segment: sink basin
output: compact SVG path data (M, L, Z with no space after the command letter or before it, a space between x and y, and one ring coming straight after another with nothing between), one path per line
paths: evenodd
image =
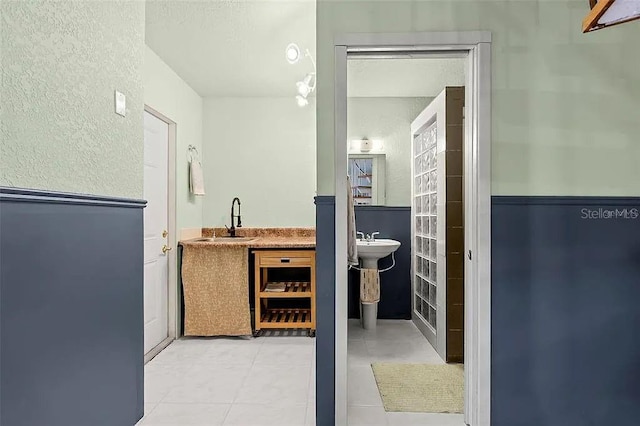
M248 237L201 237L203 238L198 238L191 241L198 242L246 242L254 240L256 238Z
M370 241L362 240L357 240L358 257L363 261L363 267L377 269L378 265L378 260L387 256L398 250L401 244L400 242L392 239L378 239Z

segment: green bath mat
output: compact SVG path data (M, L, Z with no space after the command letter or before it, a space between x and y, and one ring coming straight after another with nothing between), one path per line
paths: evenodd
M448 364L442 365L422 364L373 363L372 368L383 403L386 412L413 412L436 413L463 413L464 405L464 368L462 364Z

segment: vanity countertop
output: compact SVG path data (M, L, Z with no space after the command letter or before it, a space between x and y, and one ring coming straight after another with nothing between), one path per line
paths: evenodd
M263 237L248 237L252 240L236 241L225 240L223 241L216 241L215 239L211 241L198 241L199 238L189 240L179 241L182 246L204 246L211 247L234 246L243 246L251 249L272 248L289 248L294 249L315 248L316 244L316 237L298 237L291 236L287 237L273 236L265 236Z
M315 228L237 228L237 236L246 238L240 241L235 241L228 239L221 240L201 241L197 238L180 241L181 245L214 247L231 246L242 246L251 249L283 248L298 249L304 249L315 248L316 244ZM228 235L226 229L222 228L202 228L202 237L210 239L213 235L224 236ZM250 237L250 241L245 239Z

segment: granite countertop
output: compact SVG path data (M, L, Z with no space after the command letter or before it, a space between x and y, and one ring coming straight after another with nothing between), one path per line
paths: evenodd
M211 247L232 246L245 246L249 248L315 248L316 244L316 240L315 237L248 237L252 240L234 241L227 239L222 240L198 241L199 238L181 241L178 243L184 246L207 246Z
M179 244L186 246L202 246L211 247L234 246L243 246L252 249L283 248L299 249L306 248L315 248L316 244L315 232L315 228L237 228L237 236L246 238L240 241L235 241L226 237L228 232L224 229L203 228L202 233L202 238L210 238L214 235L220 236L224 238L219 240L214 239L209 241L198 241L200 238L180 241Z
M255 240L248 242L249 248L315 248L316 244L316 237L259 237Z

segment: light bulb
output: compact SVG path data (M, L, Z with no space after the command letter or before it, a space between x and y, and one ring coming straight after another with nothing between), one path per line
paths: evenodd
M303 107L307 105L309 103L307 98L303 96L299 95L296 96L297 103L299 107Z
M301 81L296 83L297 89L299 94L304 97L308 96L308 95L310 92L310 88L308 85Z
M311 82L313 78L313 74L307 74L303 80L296 83L296 88L297 86L298 93L304 97L306 97L311 93L312 89Z
M300 57L300 50L298 46L294 43L290 43L287 47L286 50L286 57L287 61L291 64L295 64L299 59Z

